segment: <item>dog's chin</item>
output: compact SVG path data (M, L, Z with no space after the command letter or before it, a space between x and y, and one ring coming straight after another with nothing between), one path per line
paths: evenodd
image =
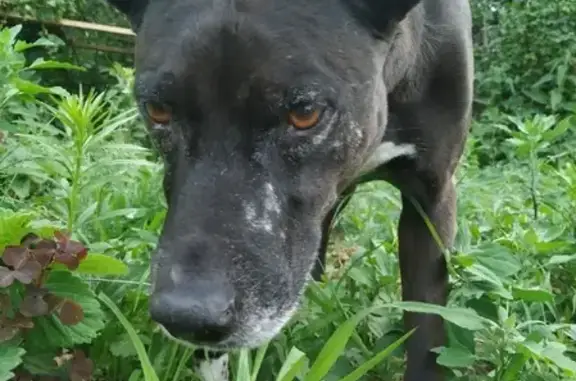
M294 315L299 305L298 301L281 313L272 313L266 310L261 310L247 318L244 324L240 325L228 338L218 343L205 343L189 340L184 337L177 337L171 334L165 327L158 323L158 325L165 336L185 346L196 349L200 348L212 351L229 351L239 349L250 349L257 348L275 338Z

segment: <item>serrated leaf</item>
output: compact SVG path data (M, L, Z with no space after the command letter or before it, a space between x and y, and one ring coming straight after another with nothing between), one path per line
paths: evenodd
M555 255L557 256L552 256L549 260L547 264L547 266L558 265L568 263L574 261L576 261L576 255Z
M128 357L136 357L137 355L136 349L128 334L122 334L118 340L110 344L108 347L110 351L114 356L119 357L127 358ZM148 336L142 335L138 335L143 344L150 345L150 340Z
M120 260L108 255L92 253L83 260L75 271L79 273L94 275L124 275L128 273L128 268L126 264Z
M4 344L0 344L0 381L9 381L15 375L12 371L21 364L22 358L26 352L23 348L20 348L12 345Z
M514 299L519 299L530 302L554 302L554 295L547 290L539 289L531 289L527 288L513 287L512 292Z
M383 305L389 307L399 308L405 311L420 313L433 314L440 315L443 319L451 322L454 324L466 329L475 331L485 328L485 324L491 323L489 320L482 317L474 310L469 308L449 307L427 303L407 301L399 301L399 302Z
M438 355L437 359L437 363L445 367L452 368L465 368L469 367L473 365L475 361L475 356L471 353L465 349L461 347L444 347L440 349L439 357Z
M104 322L105 316L102 310L99 302L94 294L86 283L76 276L68 271L57 271L53 270L47 280L44 286L49 292L59 297L73 301L77 303L81 306L84 313L84 319L75 325L69 326L64 325L55 314L45 317L35 318L35 327L30 331L26 345L32 347L41 346L70 348L78 344L90 343L104 326Z
M85 68L71 64L67 63L49 60L45 60L40 57L27 67L34 70L43 69L59 69L74 70L85 71Z

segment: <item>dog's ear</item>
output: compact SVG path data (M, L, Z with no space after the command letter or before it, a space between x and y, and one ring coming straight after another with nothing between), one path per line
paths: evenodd
M143 16L145 10L148 4L149 0L107 0L108 3L125 15L126 15L131 24L132 28L135 32L139 29Z
M344 0L349 6L355 16L360 22L371 30L375 36L385 36L392 26L403 20L406 16L421 0Z

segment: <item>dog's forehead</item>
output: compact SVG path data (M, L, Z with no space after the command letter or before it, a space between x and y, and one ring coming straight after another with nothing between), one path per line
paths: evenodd
M329 1L332 6L326 6L326 0L311 2L280 0L238 0L200 1L182 0L171 2L163 0L156 0L146 12L143 25L139 32L136 53L137 71L153 70L157 72L170 72L177 78L190 75L205 78L210 75L206 71L224 70L229 72L230 67L244 76L249 75L248 71L257 71L260 76L278 76L269 80L283 81L285 76L300 77L318 69L318 65L329 65L331 70L341 71L336 76L345 76L354 60L362 66L366 61L366 48L360 44L362 31L353 21L339 1Z

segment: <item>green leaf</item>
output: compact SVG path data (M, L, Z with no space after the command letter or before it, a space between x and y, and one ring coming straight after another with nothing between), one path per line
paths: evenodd
M136 349L133 344L128 333L124 333L119 339L109 344L108 348L113 355L117 357L127 358L130 357L135 357L138 355ZM145 344L150 344L150 340L147 336L143 335L139 335L140 340Z
M529 302L554 302L554 295L547 290L539 289L532 289L516 287L513 287L512 292L514 299L520 299Z
M476 261L488 269L500 278L507 278L519 272L523 268L518 258L507 248L501 245L493 243L485 244L478 247L470 254L475 257Z
M0 343L0 381L9 381L14 377L14 373L12 371L22 363L22 358L26 352L23 348L11 345L12 344Z
M145 381L160 381L152 365L145 348L134 328L110 298L101 292L99 295L100 300L111 310L120 322L127 332L137 352L144 375Z
M494 324L489 320L484 318L477 314L475 310L468 308L449 307L426 303L409 301L402 301L391 304L387 304L383 306L397 308L406 311L439 315L444 319L451 322L456 325L471 330L479 330L484 328L486 324Z
M103 254L91 253L80 263L78 268L73 272L77 273L95 275L124 275L128 273L128 268L125 263L111 256ZM52 269L63 270L67 267L56 263L52 265Z
M257 381L257 377L261 366L268 348L269 343L266 343L258 348L252 369L251 377L251 381Z
M42 346L55 347L72 347L78 344L90 343L104 326L105 317L98 300L89 287L87 283L67 270L52 270L45 284L46 288L52 293L60 297L72 300L81 306L85 317L76 325L64 325L55 314L45 317L34 318L35 325L27 337L26 346L38 348Z
M469 367L473 365L475 361L475 356L471 353L465 349L460 347L442 347L438 356L437 361L438 364L449 368L465 368Z
M576 374L576 362L565 355L566 347L562 344L557 342L543 343L542 342L526 341L520 345L538 358L543 358L548 360L555 364L555 365L573 375Z
M520 352L519 353L515 353L506 365L504 372L500 380L503 381L516 381L520 379L519 375L524 365L528 361L529 357L525 354Z
M28 351L23 357L23 367L29 372L33 374L52 375L56 375L59 371L57 364L54 360L59 350L55 348L51 351L45 351L45 348L33 348L34 353Z
M339 381L355 381L359 379L380 363L400 346L414 333L416 329L413 329L404 335L389 346L374 356L369 360L364 363L352 372Z
M276 379L276 381L293 381L295 377L299 374L301 374L307 364L307 360L306 354L294 346L290 351L280 370Z
M40 59L35 60L32 64L28 66L28 69L32 69L36 70L43 69L61 69L72 70L85 71L86 69L82 67L75 65L67 63L49 60L45 60L42 58L38 58Z
M53 88L48 88L26 80L20 78L16 78L12 80L12 84L22 93L30 95L45 94L55 94L59 92Z
M576 260L576 255L555 255L557 256L552 256L547 263L547 266L559 265L568 263Z
M333 365L343 353L348 342L353 333L356 326L362 319L374 310L373 308L368 308L358 313L350 318L337 329L325 344L313 364L306 378L306 381L322 381Z

